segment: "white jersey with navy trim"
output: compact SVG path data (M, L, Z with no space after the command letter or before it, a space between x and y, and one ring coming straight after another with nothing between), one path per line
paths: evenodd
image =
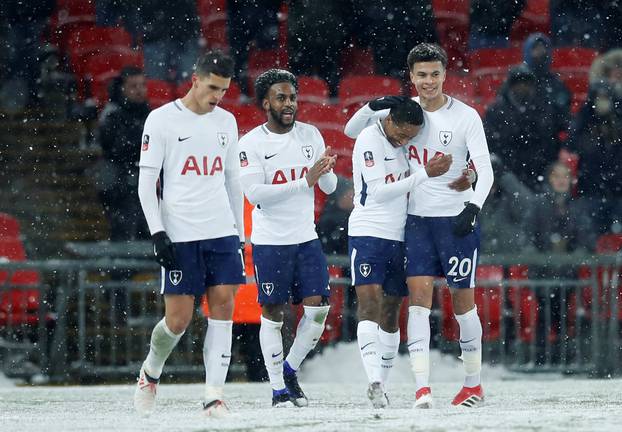
M357 138L354 145L352 160L354 191L354 208L349 218L348 225L348 236L371 236L390 240L403 241L407 209L408 196L407 192L386 201L378 202L374 194L369 191L369 183L379 179L382 183L390 183L399 181L409 176L409 166L404 148L395 148L387 139L379 120L375 124L364 129Z
M466 166L468 157L474 159L479 156L489 156L488 148L482 122L476 110L451 96L447 96L447 101L441 108L432 112L424 110L424 124L421 130L406 146L411 172L422 169L426 163L438 153L452 155L453 161L447 173L429 180L417 186L409 201L408 214L435 217L456 216L464 209L465 203L471 201L474 193L471 188L461 192L453 190L448 187L449 183L460 176L462 171ZM418 96L415 100L419 102Z
M284 245L299 244L318 238L315 228L314 217L314 188L309 187L304 176L325 151L324 141L318 129L311 125L297 121L289 132L283 134L273 133L268 130L265 124L255 128L240 139L239 151L240 179L244 192L251 203L256 205L252 213L252 227L251 240L253 244L266 245ZM319 183L320 189L325 178L335 182L327 193L331 193L336 185L336 176L330 173L321 177Z
M178 99L150 112L145 123L140 158L140 166L162 169L161 186L160 216L165 230L173 242L184 242L224 237L243 233L243 227L238 226L225 182L238 182L237 146L238 142L237 124L233 115L217 106L212 112L200 115L188 109Z

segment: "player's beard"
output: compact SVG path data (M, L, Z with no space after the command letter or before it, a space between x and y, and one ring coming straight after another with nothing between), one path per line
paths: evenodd
M297 110L293 110L292 119L291 123L285 123L282 118L282 112L280 113L275 110L270 105L270 114L275 123L281 127L285 129L291 128L296 120Z

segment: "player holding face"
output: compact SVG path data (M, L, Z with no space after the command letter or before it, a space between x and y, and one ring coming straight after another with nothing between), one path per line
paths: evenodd
M389 403L385 393L386 383L398 350L400 339L398 319L400 306L408 291L405 281L404 264L404 229L407 213L408 195L416 186L429 178L444 174L449 168L452 158L450 154L432 159L425 167L409 177L409 165L404 147L419 131L423 124L423 112L418 103L406 98L392 107L388 116L363 130L356 140L353 151L353 176L355 192L354 209L350 216L348 225L352 281L357 293L358 319L357 338L363 363L369 382L367 394L374 408L384 408Z
M316 345L324 329L324 325L329 309L329 293L327 264L315 229L314 218L314 186L316 182L324 193L330 194L336 189L337 179L332 172L336 159L325 146L321 135L314 126L296 121L297 101L297 82L294 75L285 70L271 69L260 75L255 82L255 92L258 105L266 112L267 122L251 131L240 140L239 162L242 187L247 198L255 207L252 214L252 240L256 279L262 311L260 334L260 343L273 392L272 406L287 404L306 406L308 402L297 381L296 373L305 357ZM304 313L298 325L294 342L285 360L281 332L285 307L291 298L294 304L303 303Z
M244 240L243 219L243 196L239 182L237 152L237 124L233 115L217 106L228 88L233 71L233 60L219 52L208 52L197 60L191 88L186 95L151 112L145 123L140 157L139 198L153 238L156 260L162 265L162 281L161 292L164 296L165 316L153 329L149 353L141 368L133 405L142 414L150 414L155 407L156 389L165 362L191 321L196 299L206 293L210 312L203 350L206 375L204 414L208 416L223 416L229 411L223 401L223 388L231 357L232 321L234 294L239 284L245 282L240 244ZM157 185L160 174L159 191Z
M429 351L430 333L429 316L432 303L434 276L445 276L452 294L453 309L460 328L460 343L466 376L463 387L451 403L455 405L473 406L484 400L480 381L482 328L474 301L475 276L479 246L479 227L477 216L492 186L493 176L488 150L481 119L475 110L458 100L444 94L442 90L446 72L447 56L443 49L435 44L422 43L409 52L408 61L411 79L420 95L415 99L421 104L425 115L424 127L407 145L409 164L413 173L425 166L435 154L452 154L453 162L448 172L416 187L409 200L405 237L407 261L407 279L410 301L408 327L408 345L417 388L415 407L430 408L433 404L429 382ZM373 108L386 108L386 100L380 99L359 110L346 126L346 133L352 137L377 117L385 117L386 111L375 112ZM479 173L476 190L457 188L454 179L461 177L468 158L472 161Z

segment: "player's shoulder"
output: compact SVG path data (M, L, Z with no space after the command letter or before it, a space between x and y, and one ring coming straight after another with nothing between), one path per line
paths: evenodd
M227 121L231 121L235 122L236 120L234 114L227 110L219 106L216 106L213 111L214 116L223 119Z
M265 125L259 125L248 132L242 136L239 140L239 145L242 146L254 145L256 143L266 138L268 134L265 129Z
M450 99L447 105L447 111L457 115L466 116L476 118L480 118L478 113L476 109L459 99L452 96L448 96Z
M295 124L296 132L300 135L307 135L314 136L321 135L319 129L315 126L311 124L299 121L296 121Z
M364 143L384 138L384 136L380 129L378 122L377 122L364 128L358 136L355 143Z

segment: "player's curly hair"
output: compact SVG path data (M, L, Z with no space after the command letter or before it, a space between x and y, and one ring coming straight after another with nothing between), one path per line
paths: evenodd
M447 69L448 59L447 54L442 47L435 43L420 43L413 48L409 53L407 57L407 62L409 70L412 70L415 63L420 62L429 62L440 61L444 68Z
M295 75L288 71L283 69L269 69L258 76L254 82L256 103L261 109L262 103L266 96L271 86L278 83L290 83L298 91L298 83Z

